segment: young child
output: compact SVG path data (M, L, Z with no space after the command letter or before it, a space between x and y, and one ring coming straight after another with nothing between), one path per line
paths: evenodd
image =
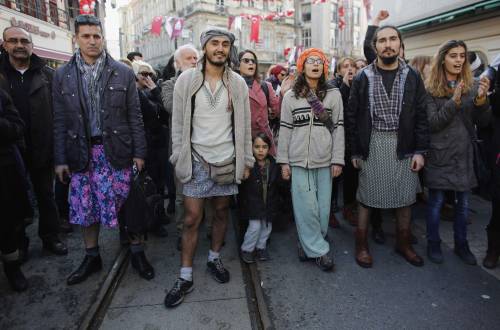
M244 262L249 263L255 262L254 251L258 260L263 261L270 259L266 248L266 244L272 230L272 221L278 213L279 201L278 185L281 179L280 169L271 155L268 154L271 143L268 136L262 132L258 132L253 140L253 153L256 161L248 179L241 184L239 191L240 210L241 218L248 221L248 226L241 249L241 257Z

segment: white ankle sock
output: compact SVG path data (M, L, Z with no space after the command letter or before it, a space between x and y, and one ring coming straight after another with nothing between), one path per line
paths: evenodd
M181 267L180 274L180 278L181 278L187 281L192 281L192 267Z
M209 251L208 260L209 262L213 262L214 260L219 258L220 257L220 253L219 252L215 252L210 249Z

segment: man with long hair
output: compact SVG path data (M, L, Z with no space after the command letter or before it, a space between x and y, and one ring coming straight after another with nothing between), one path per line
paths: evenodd
M204 54L198 67L183 72L176 81L173 98L172 133L172 155L170 159L175 168L176 177L184 184L183 189L185 214L183 226L180 276L165 298L165 307L170 308L182 303L185 295L193 290L192 264L198 238L198 229L202 219L203 207L206 200L210 199L215 211L212 228L212 239L208 257L207 268L216 282L225 284L230 278L229 272L222 263L220 253L228 223L230 197L238 192L237 184L248 177L254 164L252 150L248 88L244 80L230 68L231 59L235 59L234 35L226 30L218 29L211 29L202 33L200 40ZM228 170L227 180L221 180L214 175L216 164L234 164L233 169L228 165L223 166Z
M333 270L334 264L330 251L330 246L326 238L330 211L332 187L332 179L341 175L344 162L344 139L342 98L337 88L333 88L325 82L328 75L328 60L321 50L314 48L310 48L303 52L297 62L298 72L297 79L292 90L288 91L284 97L282 107L281 126L278 147L277 163L281 164L283 179L288 180L293 177L291 184L293 208L299 241L298 246L299 261L314 259L318 267L324 271Z
M401 33L395 26L385 26L379 28L375 33L372 45L377 55L376 60L362 71L353 81L346 116L346 123L353 167L360 169L357 196L359 206L358 225L356 231L356 261L362 267L372 267L372 258L369 253L367 239L367 225L372 209L395 209L397 221L397 238L396 251L404 257L411 265L423 266L423 259L416 254L411 245L410 221L411 217L411 205L416 202L416 193L420 191L418 175L424 164L423 155L428 148L429 136L426 110L427 104L427 96L423 82L419 74L405 63L399 56L402 43Z

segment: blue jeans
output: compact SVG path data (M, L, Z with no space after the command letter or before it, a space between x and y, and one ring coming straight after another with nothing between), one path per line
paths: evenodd
M427 204L427 212L426 216L427 228L427 238L429 241L440 242L439 230L440 214L441 209L444 202L444 190L429 189L429 198ZM454 198L454 236L455 244L465 243L467 240L467 220L469 209L469 192L454 192Z

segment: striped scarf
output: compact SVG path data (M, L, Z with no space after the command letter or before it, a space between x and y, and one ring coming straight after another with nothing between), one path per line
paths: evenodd
M334 125L332 120L329 114L324 107L322 102L321 101L312 90L309 90L308 94L306 95L306 99L309 104L311 107L315 116L323 123L330 132L333 132L334 128Z
M103 51L100 56L97 60L93 65L86 64L81 54L79 48L76 52L76 63L78 68L82 74L83 82L83 88L87 90L88 94L87 103L90 112L97 114L96 118L100 118L99 114L100 104L100 99L101 97L99 89L99 81L105 66L106 60L106 53L107 52Z

